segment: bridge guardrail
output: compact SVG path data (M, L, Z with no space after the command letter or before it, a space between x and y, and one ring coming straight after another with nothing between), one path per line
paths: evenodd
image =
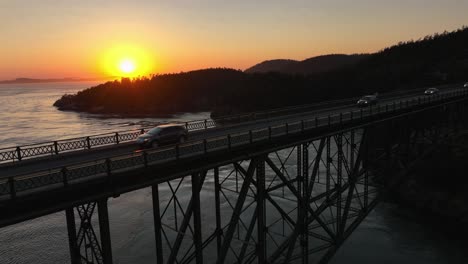
M121 131L99 134L88 136L25 145L5 148L0 148L0 164L8 162L14 162L37 157L52 156L79 150L83 150L134 141L139 135L145 132L152 127L144 127L139 130ZM197 120L186 122L177 122L184 125L188 131L192 132L220 127L231 124L235 124L269 118L276 116L292 114L300 112L315 110L322 107L331 107L346 104L354 103L359 97L349 98L318 103L269 110L221 117L214 119L209 119ZM409 90L399 91L383 94L382 98L390 98L397 95L410 94L423 89L423 88Z
M115 173L133 169L146 167L169 161L173 161L197 155L202 155L222 150L229 150L241 146L267 140L271 140L276 137L297 133L301 133L307 130L315 129L350 122L385 113L393 113L416 106L430 105L434 103L445 102L446 100L468 96L468 89L461 88L450 92L428 97L421 96L396 102L348 111L332 115L328 115L288 122L282 124L229 134L212 138L179 144L172 146L112 157L82 164L52 169L31 174L0 179L0 199L14 199L19 195L24 195L40 189L55 186L59 188L84 181L92 177L111 177Z

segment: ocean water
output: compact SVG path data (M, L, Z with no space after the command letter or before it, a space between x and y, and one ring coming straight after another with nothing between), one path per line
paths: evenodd
M134 118L109 118L104 116L58 111L51 104L65 93L72 93L97 83L50 83L48 84L28 84L0 85L0 148L9 146L103 133L113 131L134 129L160 122L177 120L184 121L207 118L210 113L183 113L174 117ZM365 264L416 263L438 264L449 263L468 263L468 254L466 250L466 241L447 236L443 226L437 226L410 210L402 208L392 203L380 203L351 236L339 250L330 263L361 263ZM154 236L151 196L151 190L147 188L125 194L109 200L109 211L114 263L139 263L143 264L155 263ZM0 229L0 264L33 263L37 264L56 263L69 263L68 239L64 213L60 212ZM168 186L161 186L161 201L167 201L170 193ZM202 204L211 202L209 189L202 193ZM190 186L183 183L180 192L190 193ZM235 187L235 182L226 182L227 186ZM182 194L180 200L188 198Z
M161 122L174 121L187 121L191 120L204 119L209 117L209 113L184 113L171 117L137 118L127 118L109 117L100 115L83 113L77 113L69 111L59 111L51 105L64 94L72 94L78 91L99 84L94 82L77 82L75 83L51 83L29 84L0 84L0 148L9 146L20 145L36 142L48 141L66 138L70 138L116 131L137 129L146 126Z

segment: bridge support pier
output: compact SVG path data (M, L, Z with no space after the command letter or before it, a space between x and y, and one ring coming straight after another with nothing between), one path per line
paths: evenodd
M200 200L201 182L200 177L200 173L196 173L191 176L192 193L193 209L193 220L194 234L193 238L195 246L195 258L197 264L203 264L202 230L201 223Z
M99 225L101 241L104 264L112 264L112 253L111 242L109 222L107 199L103 199L98 201L98 209Z
M159 190L158 185L152 185L152 196L153 206L154 228L155 233L156 249L156 263L163 263L163 251L162 238L161 234L162 228L160 214L160 213Z
M76 226L75 220L74 209L73 208L69 208L67 209L66 210L66 218L68 234L71 264L80 264L81 262L80 251L77 243Z
M258 260L257 263L266 263L266 234L265 229L266 225L265 223L266 219L265 210L265 157L260 157L256 167L257 193L256 197L257 199L257 227L258 235L257 252L257 256Z
M298 192L301 193L300 197L298 198L299 204L298 204L300 212L300 219L298 219L298 223L300 221L301 228L301 233L300 244L302 251L302 263L309 263L309 256L308 252L309 248L309 243L308 226L309 216L308 207L310 195L309 194L309 177L308 173L309 169L309 153L308 144L302 144L302 146L297 146L298 150L297 164L298 168ZM311 180L312 185L314 180Z
M83 262L87 263L106 264L113 264L112 256L111 239L110 234L107 199L103 199L96 202L93 202L66 209L66 217L69 241L70 254L71 264L78 264ZM99 241L92 225L92 217L97 206L98 207L99 227L101 241ZM75 208L78 213L80 223L78 231L76 229Z

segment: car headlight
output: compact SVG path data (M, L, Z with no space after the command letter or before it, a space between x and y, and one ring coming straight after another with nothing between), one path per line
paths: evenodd
M144 139L145 143L146 142L150 140L147 138Z

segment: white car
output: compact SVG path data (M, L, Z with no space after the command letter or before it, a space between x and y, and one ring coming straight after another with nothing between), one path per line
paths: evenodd
M439 93L439 89L435 88L429 88L425 90L424 94L427 95L432 95L437 94Z
M464 88L468 88L468 82L464 84Z
M377 104L378 100L378 95L377 93L373 95L368 95L364 96L360 99L357 102L357 106L360 107L366 107L370 105L374 105Z

